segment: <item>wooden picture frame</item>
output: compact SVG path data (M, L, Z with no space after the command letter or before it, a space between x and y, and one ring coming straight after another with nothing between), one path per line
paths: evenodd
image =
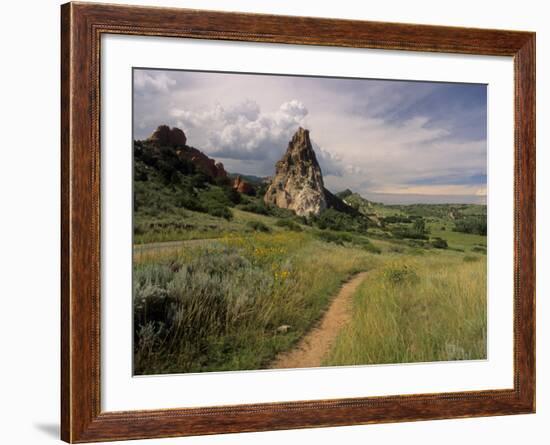
M330 426L528 413L535 412L535 33L328 19L82 3L68 3L61 7L61 111L61 196L62 200L61 289L61 369L61 437L68 442L86 442ZM272 403L198 408L119 412L102 412L100 401L100 137L100 39L103 34L117 34L311 45L506 56L514 58L515 82L514 348L514 389Z

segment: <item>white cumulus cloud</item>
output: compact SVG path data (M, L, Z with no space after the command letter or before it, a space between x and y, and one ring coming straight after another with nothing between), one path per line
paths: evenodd
M326 186L332 191L350 188L367 196L371 194L403 196L467 196L475 200L485 195L483 178L486 173L487 140L482 130L485 115L483 97L465 87L457 89L456 85L435 85L431 83L398 83L394 82L217 73L135 70L134 138L145 138L160 124L180 127L187 135L188 143L223 162L228 171L261 176L273 175L276 161L283 155L292 136L299 126L309 129L312 143L323 172Z
M138 90L142 90L151 89L158 92L168 92L170 88L176 85L176 81L163 72L157 72L151 71L149 72L141 70L136 70L134 74L134 85Z
M263 112L257 102L248 99L229 107L224 107L218 104L204 110L198 111L181 108L173 108L170 113L176 120L176 125L180 126L188 135L191 141L194 134L202 136L201 148L215 156L231 159L270 159L279 155L285 149L289 139L299 126L304 126L308 110L301 101L293 100L284 103L274 112Z

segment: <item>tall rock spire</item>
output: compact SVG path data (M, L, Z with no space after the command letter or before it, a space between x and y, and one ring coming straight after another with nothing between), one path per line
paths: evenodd
M299 216L317 215L327 207L325 192L321 170L319 165L309 137L309 131L300 127L290 141L286 152L276 165L275 175L264 197L266 203L293 210Z

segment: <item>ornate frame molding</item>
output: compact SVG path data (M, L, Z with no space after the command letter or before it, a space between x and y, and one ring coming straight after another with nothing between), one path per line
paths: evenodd
M528 413L535 412L535 33L313 18L232 13L165 8L153 8L85 3L67 3L61 7L62 61L61 88L62 203L61 284L62 375L61 380L61 437L68 442L84 442L344 425ZM121 34L295 44L509 56L514 57L515 77L515 139L514 366L514 389L501 390L255 404L219 407L120 412L101 412L100 405L100 135L100 72L101 38L102 34Z

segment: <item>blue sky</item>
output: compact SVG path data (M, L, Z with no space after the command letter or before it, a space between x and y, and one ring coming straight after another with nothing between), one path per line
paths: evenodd
M185 130L189 145L195 146L223 163L228 171L268 177L274 173L274 164L282 156L292 135L299 126L307 127L322 168L326 188L334 192L349 188L360 193L367 198L388 203L428 202L433 203L486 203L487 99L486 85L425 82L285 76L136 69L134 73L134 139L145 139L161 122Z

